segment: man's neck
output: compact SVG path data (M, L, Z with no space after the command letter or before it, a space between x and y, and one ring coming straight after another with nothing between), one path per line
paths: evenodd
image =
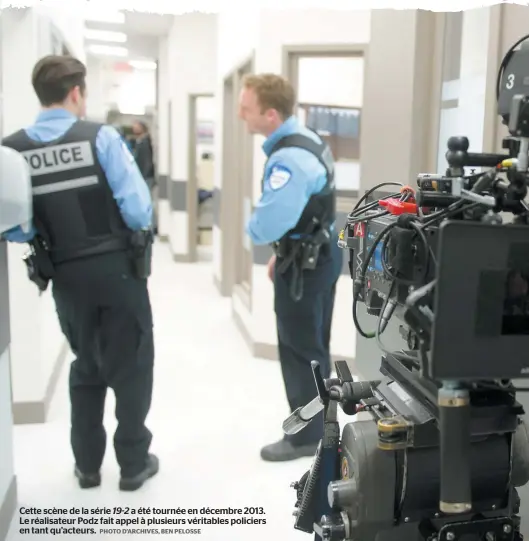
M268 129L266 133L263 133L263 135L267 138L269 137L279 129L284 123L285 122L281 121L276 124Z
M45 111L63 110L66 111L74 116L78 117L77 113L73 108L66 104L56 104L47 107L43 107L42 110Z

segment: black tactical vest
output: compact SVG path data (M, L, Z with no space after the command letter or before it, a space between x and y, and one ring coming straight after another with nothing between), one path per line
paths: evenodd
M285 237L305 234L309 229L314 217L318 220L323 227L327 227L334 223L336 215L336 200L334 176L334 161L330 150L327 144L322 141L319 143L307 136L300 134L292 134L281 138L273 147L270 153L270 157L281 148L295 147L304 149L313 154L324 167L327 174L327 182L321 192L312 195L304 209L300 218L296 226L285 234ZM264 177L261 184L264 186Z
M58 263L89 256L128 249L130 233L122 218L104 172L97 157L96 140L101 124L83 121L77 121L64 135L53 141L45 143L33 141L21 130L5 138L2 144L22 153L30 167L33 192L33 207L34 223L37 231L47 243L52 261Z

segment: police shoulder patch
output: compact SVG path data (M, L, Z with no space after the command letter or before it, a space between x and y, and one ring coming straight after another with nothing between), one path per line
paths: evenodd
M269 183L272 190L278 190L283 187L288 183L292 176L292 172L286 167L281 165L274 165L270 172L269 179Z

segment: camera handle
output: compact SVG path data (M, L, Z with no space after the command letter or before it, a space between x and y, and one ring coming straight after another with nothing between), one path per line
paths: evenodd
M323 436L314 461L318 471L313 472L317 484L314 491L309 486L308 494L304 494L297 519L298 529L309 532L305 513L310 509L318 510L313 515L320 517L319 522L313 522L312 526L315 536L315 541L324 541L333 539L335 531L332 525L324 522L322 518L330 514L332 510L328 498L328 488L330 484L340 478L340 428L338 420L338 403L347 414L356 414L356 407L362 400L373 397L373 389L381 382L354 382L346 361L335 361L337 378L323 379L318 361L312 361L311 365L318 394L307 406L297 408L283 423L283 430L286 434L291 435L301 431L319 412L324 411L324 419ZM306 501L314 497L317 501Z

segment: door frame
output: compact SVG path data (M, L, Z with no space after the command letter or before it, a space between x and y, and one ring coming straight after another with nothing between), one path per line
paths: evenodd
M196 140L197 108L196 104L198 98L215 98L215 93L190 93L188 96L188 157L187 178L186 205L188 216L188 262L197 262L198 258L198 243L197 239L198 219L198 209L197 192L198 188L196 160Z
M164 197L167 201L168 214L167 219L167 227L166 234L159 234L159 239L165 242L170 242L171 230L171 224L172 210L171 197L172 175L172 100L168 98L166 105L166 112L168 121L166 126L167 134L167 175L164 183L165 193L160 194L160 186L158 189L158 226L160 223L161 218L160 214L161 210L159 202L160 202L160 195L164 195Z
M294 88L297 96L299 89L299 60L304 57L347 58L359 57L364 59L364 76L366 72L366 68L368 52L368 44L364 43L353 44L304 44L296 45L288 44L283 46L282 55L282 75L289 80ZM343 199L358 198L358 191L354 190L337 190L337 204L341 203ZM365 87L365 76L364 78L364 89Z
M234 158L238 144L238 131L235 125L239 94L241 86L240 74L249 66L252 73L255 68L255 53L254 51L232 69L223 79L223 98L222 102L223 132L221 153L222 157L222 173L221 193L219 205L219 225L221 232L221 266L220 291L223 296L232 297L237 281L237 264L236 260L237 244L243 242L238 227L241 217L242 208L239 182L234 181L238 178L239 173ZM231 98L224 95L227 87L231 87ZM226 115L227 110L231 112L233 116L230 120ZM227 107L227 99L231 103ZM253 147L252 149L252 162L253 160ZM253 184L253 174L251 180Z
M234 178L236 173L233 160L235 132L228 116L234 116L235 97L236 95L235 72L232 72L223 79L222 94L222 144L220 149L222 158L220 198L218 202L218 226L220 230L220 240L221 268L219 289L222 296L230 297L235 283L236 269L236 251L234 243L234 221L231 217L229 211L233 206L233 202L237 200L238 194L237 188L232 181L228 183L227 179Z
M242 270L237 268L236 280L234 290L245 305L248 310L251 311L252 301L253 247L250 241L250 247L248 251L245 247L243 241L245 237L245 228L244 219L246 192L245 187L245 183L249 182L249 200L250 209L253 208L253 192L254 172L253 168L254 156L254 137L248 133L242 121L235 119L236 127L236 149L247 148L243 144L244 139L248 140L249 153L240 160L236 160L235 163L241 164L243 168L237 171L238 198L237 201L237 219L235 223L243 227L236 232L235 242L238 242L239 249L248 256L248 261L249 269L243 270L243 273L249 272L248 282L239 281L237 274ZM236 102L234 107L237 112L238 102L238 97L242 89L242 81L246 75L254 73L255 63L252 55L245 63L241 64L235 74L235 80L236 84L235 93ZM250 166L246 172L246 161L248 160Z

